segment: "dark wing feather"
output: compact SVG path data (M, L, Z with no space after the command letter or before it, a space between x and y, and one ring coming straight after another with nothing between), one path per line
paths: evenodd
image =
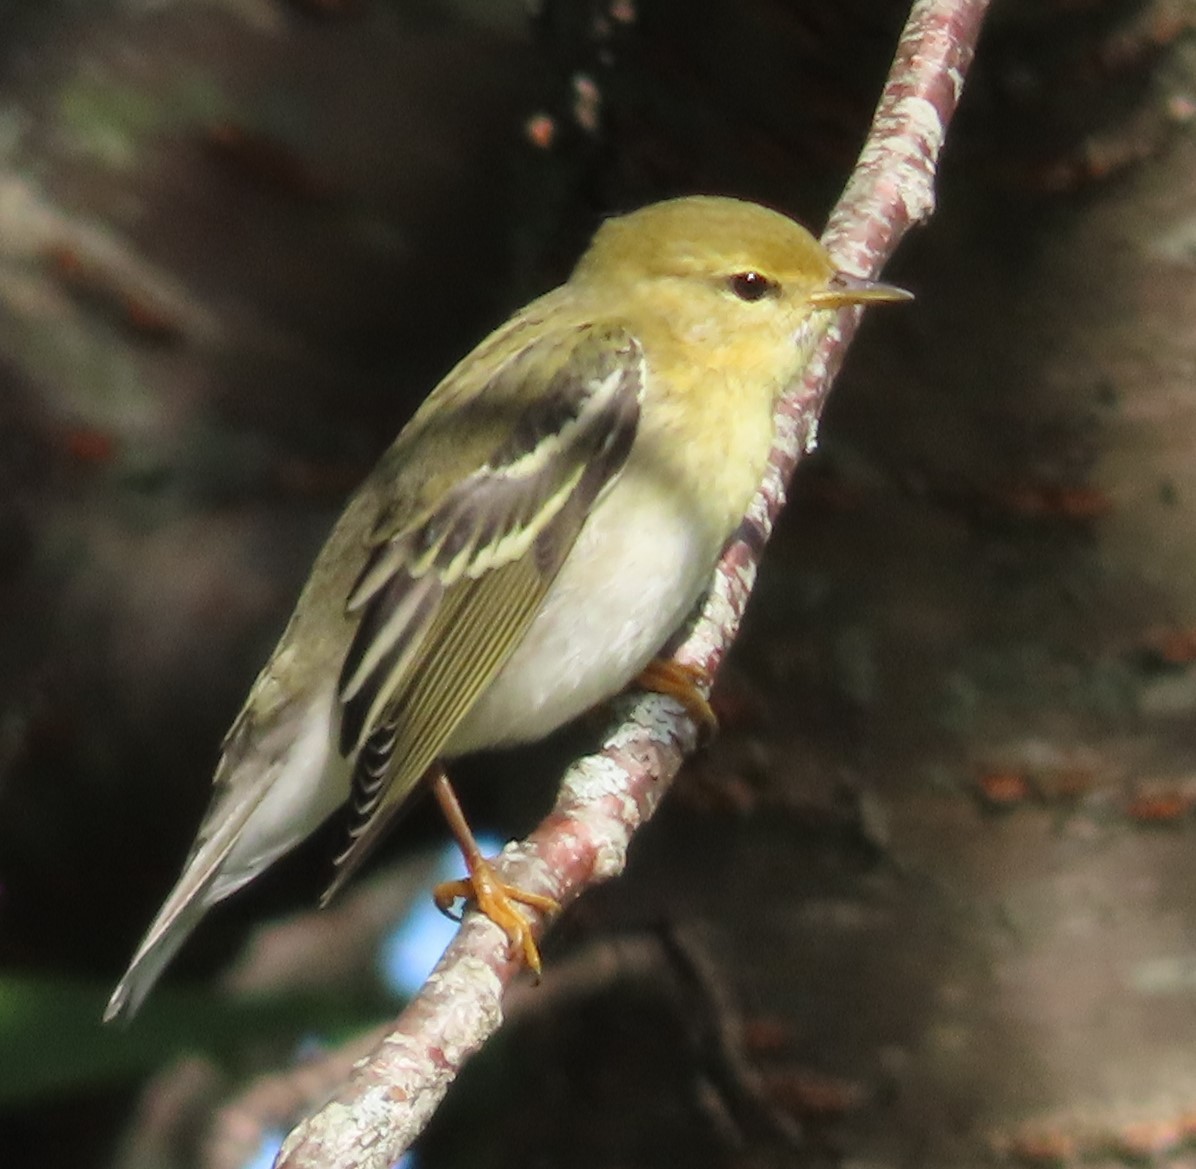
M477 470L453 484L417 522L376 536L376 542L348 600L348 610L362 615L342 668L340 750L353 759L351 843L340 858L330 897L366 855L404 799L441 752L449 736L518 645L569 552L593 504L622 468L635 436L645 379L640 345L622 329L581 328L543 352L524 352L500 374L508 384L488 384L481 397L522 404L506 439Z

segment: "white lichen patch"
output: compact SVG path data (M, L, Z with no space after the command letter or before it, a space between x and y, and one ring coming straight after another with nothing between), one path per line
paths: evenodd
M626 866L627 850L626 838L620 839L605 837L595 849L592 876L595 881L609 880L621 875Z
M678 727L678 713L684 713L685 709L679 701L662 694L645 694L638 699L633 708L630 721L619 727L607 741L607 746L612 749L641 752L644 741L656 746L669 747L679 742L683 750L691 749L690 736Z
M934 195L931 174L945 138L945 126L941 115L933 103L919 95L908 95L899 99L877 122L878 134L870 140L861 153L855 181L875 185L878 191L890 192L903 207L909 222L914 223L928 219L934 211ZM884 176L879 182L876 175Z
M501 851L504 876L520 888L530 892L554 895L557 888L559 875L553 863L531 850L523 841L511 841ZM580 845L575 839L563 844L567 851L574 856Z
M445 1060L452 1064L460 1064L478 1044L480 1031L488 1033L498 1028L502 1021L502 985L497 973L490 964L475 956L464 955L444 968L435 970L427 981L427 990L430 996L448 1005L441 1013L439 1037Z
M607 755L591 755L580 760L566 771L561 784L561 802L567 804L590 805L609 797L615 797L625 800L629 799L628 789L629 779L626 768Z

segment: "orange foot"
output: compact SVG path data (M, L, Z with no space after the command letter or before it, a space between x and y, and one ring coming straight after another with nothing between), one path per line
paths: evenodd
M541 971L541 961L531 924L515 903L521 903L547 914L555 914L561 907L553 898L527 892L502 881L489 861L483 857L443 767L437 764L430 771L431 788L462 853L469 876L461 880L442 883L433 890L434 902L446 914L456 899L472 900L478 908L507 934L513 955L521 951L526 963L538 977Z
M678 663L670 659L657 658L652 660L638 676L633 685L639 688L671 697L680 703L703 734L709 735L718 729L718 719L703 692L709 685L709 679L700 668Z
M553 898L529 892L503 882L488 861L478 858L467 858L471 872L470 877L438 884L433 891L434 902L441 911L448 915L452 905L458 898L474 902L479 910L508 934L512 955L521 951L528 967L539 977L541 970L541 960L530 923L515 903L523 904L549 915L559 912L560 906Z

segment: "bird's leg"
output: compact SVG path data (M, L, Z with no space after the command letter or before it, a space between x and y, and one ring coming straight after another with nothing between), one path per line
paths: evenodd
M718 728L718 719L703 692L709 685L709 679L699 667L679 663L671 659L655 658L639 674L632 685L637 688L671 697L681 704L703 735L712 735Z
M489 861L483 856L443 767L436 765L432 777L432 789L464 859L468 874L464 879L438 884L433 891L434 904L445 914L457 898L474 901L478 909L507 934L513 954L521 951L528 967L538 976L541 971L541 961L530 923L515 903L523 904L546 914L558 912L561 906L554 899L529 892L503 882Z

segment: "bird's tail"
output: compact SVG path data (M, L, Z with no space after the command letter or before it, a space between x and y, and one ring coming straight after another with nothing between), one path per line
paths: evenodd
M103 1016L104 1022L127 1021L136 1013L164 970L206 911L207 905L203 901L195 900L179 908L169 926L151 930L138 949L127 970L110 997Z
M156 916L109 1001L104 1016L105 1021L130 1018L207 909L239 889L314 830L348 794L348 766L330 750L333 697L329 688L264 732L240 718L227 739L215 782L215 793L182 874Z
M223 819L219 818L220 808L214 803L205 823L217 821L219 825L211 836L200 840L189 858L182 875L155 918L137 949L126 972L111 995L103 1016L105 1022L131 1019L171 960L211 905L229 894L255 874L250 871L241 882L218 881L222 869L251 815L261 799L231 810Z

